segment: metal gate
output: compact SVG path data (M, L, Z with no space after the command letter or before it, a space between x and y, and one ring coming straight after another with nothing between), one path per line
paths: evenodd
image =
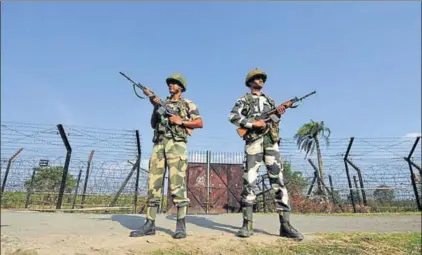
M189 163L187 174L187 183L188 197L191 202L187 213L202 213L211 214L235 212L240 212L240 200L243 184L242 180L243 170L243 166L240 164L227 164L219 163L209 164L209 180L207 177L207 163ZM169 189L167 199L167 212L171 213L175 213L176 209L172 202L171 194Z

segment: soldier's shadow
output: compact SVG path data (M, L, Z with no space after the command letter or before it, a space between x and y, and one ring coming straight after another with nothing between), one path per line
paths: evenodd
M206 217L199 216L193 215L186 215L185 220L186 218L186 224L194 224L200 227L215 230L226 232L231 234L236 235L236 232L241 228L242 220L243 222L241 215L239 218L239 225L237 226L230 225L222 223L216 222ZM275 234L267 232L267 231L254 227L253 229L254 233L259 233L274 236L279 236ZM169 215L165 218L172 220L176 220L176 215Z
M110 220L118 222L124 227L130 230L139 230L141 227L145 222L145 217L136 215L129 215L115 214L117 215L112 215L111 218L103 219L104 220ZM175 233L170 230L156 226L156 231L167 233L167 234L172 235ZM128 234L129 236L129 231Z

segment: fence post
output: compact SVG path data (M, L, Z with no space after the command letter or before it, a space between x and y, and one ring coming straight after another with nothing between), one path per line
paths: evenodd
M58 124L57 127L59 131L61 137L65 146L67 151L66 156L61 183L57 201L56 208L57 209L61 209L62 201L66 183L68 171L70 160L72 150L63 127L62 124Z
M34 179L35 179L36 169L38 168L34 167L33 170L33 172L31 177L31 181L29 187L27 191L25 206L25 208L28 208L29 204L30 197L32 192Z
M114 207L120 195L125 187L132 176L138 165L140 161L140 158L138 157L136 162L133 164L132 168L126 178L123 182L116 194L113 198L109 206L110 207Z
M329 182L330 186L331 193L333 204L336 205L336 201L335 197L333 184L332 180L332 176L330 175L328 175Z
M308 158L308 161L313 168L315 172L316 182L319 183L320 187L319 189L323 192L324 199L328 199L328 197L329 193L326 197L325 194L327 194L327 190L329 192L331 191L325 186L321 180L321 176L319 176L319 172L318 169L311 159Z
M73 195L72 207L70 208L74 209L76 200L79 187L81 177L82 173L82 168L80 168L80 169L77 180L77 184L75 188L74 197Z
M350 197L352 204L354 213L356 213L356 208L354 199L354 195L349 170L347 162L350 150L354 140L354 137L351 137L350 140L346 153L344 156L344 160L345 168L347 176L349 189L350 193Z
M415 141L409 154L408 157L404 157L404 160L408 162L410 172L410 176L412 183L413 188L418 209L421 211L422 211L421 203L418 192L417 187L416 181L415 180L412 166L414 166L419 169L420 172L421 170L421 168L411 161L411 158L418 143L421 137L419 136L418 136Z
M360 168L357 167L351 160L347 159L346 158L347 163L351 165L356 171L357 172L360 186L360 191L362 194L362 198L364 206L367 206L366 191L365 193L363 179ZM358 188L357 184L356 187L357 188Z
M211 155L211 151L206 151L206 186L207 184L206 189L206 213L207 215L210 209L210 167Z
M1 197L3 193L5 188L7 179L12 162L18 155L23 149L24 148L20 148L11 156L13 157L9 158L5 173L3 180L3 181L1 189Z
M356 191L355 195L356 194L358 201L360 207L362 203L361 202L360 194L359 192L359 188L356 176L354 174L353 176L354 183L355 185Z
M85 178L83 190L81 205L81 208L85 207L84 206L86 194L86 192L89 176L90 171L91 163L95 150L92 150L88 158L86 173Z
M309 198L313 189L313 187L317 179L317 177L318 173L314 170L314 176L313 178L310 186L307 193L307 197Z
M134 203L134 213L136 213L137 209L138 196L139 178L140 172L141 154L141 149L139 131L135 129L137 147L138 159L136 167L136 177L135 184ZM163 188L164 190L164 185Z

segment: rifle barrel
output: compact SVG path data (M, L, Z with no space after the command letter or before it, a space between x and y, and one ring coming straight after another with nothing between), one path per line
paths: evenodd
M133 80L123 73L121 72L119 72L120 74L133 83L136 84Z
M300 98L299 100L301 100L316 93L316 91L312 91L312 92Z
M131 82L134 83L132 84L143 90L146 89L144 86L139 83L134 82L134 81L122 72L119 72L119 73Z

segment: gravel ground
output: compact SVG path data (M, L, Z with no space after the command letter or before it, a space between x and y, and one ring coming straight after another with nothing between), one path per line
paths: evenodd
M17 254L87 254L140 254L158 249L168 248L182 244L189 245L193 243L198 246L223 245L229 240L233 242L257 242L261 243L270 242L280 239L277 235L279 226L277 216L273 214L254 214L254 225L255 233L251 238L239 240L234 234L240 226L242 220L240 214L200 215L187 215L187 222L188 238L181 240L173 240L171 236L175 228L175 215L157 215L156 227L158 235L139 238L132 238L128 237L129 232L138 228L144 221L144 215L57 213L25 212L15 212L1 211L1 254L9 254L14 251L21 249ZM373 233L402 232L421 232L421 215L385 216L319 216L291 215L292 224L305 235L305 241L312 239L312 234L320 232L369 232Z

